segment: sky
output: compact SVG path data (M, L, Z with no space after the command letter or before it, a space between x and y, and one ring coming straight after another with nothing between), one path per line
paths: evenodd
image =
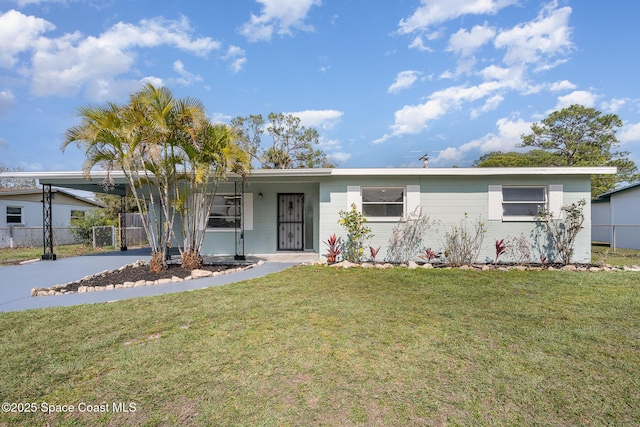
M573 103L617 114L625 124L616 132L621 147L640 166L640 96L637 77L640 58L640 28L637 24L638 6L630 0L390 0L373 2L365 0L0 0L0 165L30 171L81 170L84 154L74 146L59 150L65 130L78 123L77 107L127 102L128 96L148 82L171 89L175 96L200 98L214 122L229 122L233 117L275 112L293 114L320 133L320 147L338 167L421 167L420 157L428 153L431 167L470 167L481 155L491 151L513 151L534 123Z

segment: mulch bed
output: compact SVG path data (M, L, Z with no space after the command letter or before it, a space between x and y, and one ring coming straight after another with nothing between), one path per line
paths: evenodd
M144 265L136 267L130 265L121 270L100 274L75 282L68 284L66 288L70 291L76 292L80 286L97 287L118 284L122 284L125 282L136 282L140 280L153 281L161 279L169 279L175 276L183 279L191 275L191 270L185 269L179 265L173 264L169 264L168 269L159 273L153 273L148 265ZM238 267L236 266L222 264L218 265L204 265L200 269L215 272L219 272Z

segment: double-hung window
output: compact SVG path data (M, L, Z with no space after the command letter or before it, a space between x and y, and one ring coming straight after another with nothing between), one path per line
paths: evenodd
M241 198L234 195L215 195L207 224L207 228L222 229L233 229L240 226L241 216Z
M215 231L232 231L241 226L245 230L253 230L253 193L244 193L244 197L242 198L233 194L218 194L214 195L211 210L206 222L207 229Z
M536 217L541 212L546 212L548 209L547 187L520 187L502 186L502 205L503 217L510 217L529 218Z
M17 207L7 206L6 209L6 223L9 224L22 224L22 207Z
M71 210L70 214L71 216L71 222L72 222L84 219L85 215L85 211L81 210Z
M564 202L563 185L557 184L551 185L488 185L488 220L515 221L535 221L539 212L546 212L551 214L555 218L560 218L562 213L561 208Z
M404 213L405 199L405 195L406 191L405 187L361 187L362 205L362 212L365 217L377 217L381 218L392 217L402 217Z

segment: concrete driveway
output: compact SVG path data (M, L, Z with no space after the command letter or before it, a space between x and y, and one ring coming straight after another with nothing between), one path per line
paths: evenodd
M31 289L37 287L48 287L73 281L107 270L113 270L139 260L149 261L151 252L147 249L137 249L123 252L114 252L78 257L60 259L55 261L40 261L23 265L0 267L0 312L18 311L22 310L105 302L184 291L222 285L235 282L252 279L283 270L296 264L317 260L317 254L285 254L266 257L266 262L259 266L235 273L182 282L134 288L115 289L106 291L63 295L30 297Z

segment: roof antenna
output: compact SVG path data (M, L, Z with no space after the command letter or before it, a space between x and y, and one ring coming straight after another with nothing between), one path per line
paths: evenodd
M421 157L418 159L421 160L423 161L423 168L428 168L428 153L426 153Z

